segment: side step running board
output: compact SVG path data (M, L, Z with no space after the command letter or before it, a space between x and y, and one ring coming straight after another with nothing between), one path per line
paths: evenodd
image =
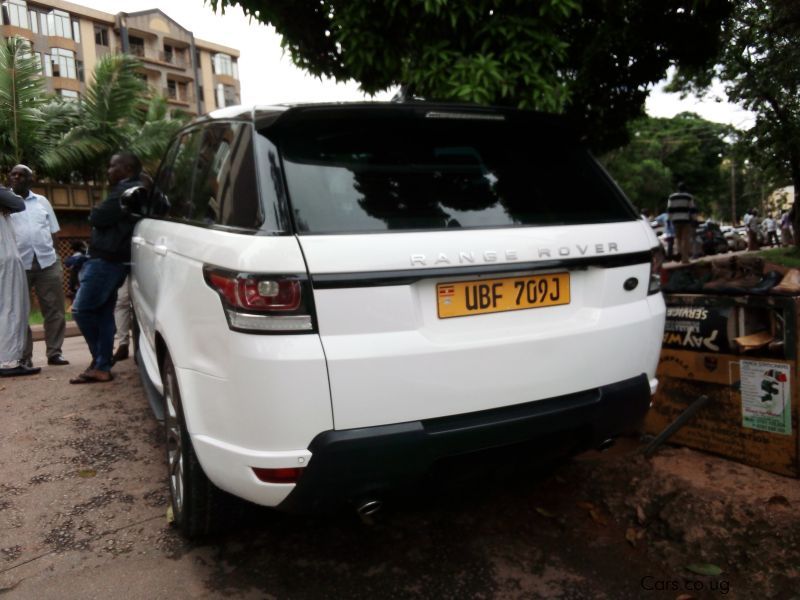
M144 391L154 415L159 422L164 422L163 398L148 377L138 346L135 351L136 361L138 366L138 370Z

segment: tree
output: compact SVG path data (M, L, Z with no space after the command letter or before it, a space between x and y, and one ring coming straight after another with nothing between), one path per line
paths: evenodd
M19 37L11 37L0 42L0 169L4 174L17 163L35 163L34 159L38 143L36 133L43 124L43 118L37 110L44 100L44 86L37 63L31 52L29 42Z
M468 2L437 0L209 0L215 9L239 4L250 17L276 27L293 62L313 75L358 81L362 90L369 94L400 85L406 94L433 100L463 101L521 107L566 113L596 148L609 148L625 141L625 123L643 113L643 104L651 85L661 80L673 62L693 67L705 66L718 50L721 23L729 13L729 0L544 0L537 2L518 0L472 0Z
M731 154L730 138L732 130L730 126L708 121L692 113L682 113L670 119L645 117L630 124L631 142L624 147L606 154L602 159L608 169L635 205L657 214L664 210L667 196L674 191L678 182L684 182L697 199L701 211L710 217L730 219L726 173L722 170L724 158Z
M77 171L84 181L104 182L106 168L112 155L120 149L127 149L137 154L144 165L153 169L160 159L171 137L186 121L169 114L166 99L156 95L148 95L147 85L137 76L141 62L133 56L121 54L110 54L102 57L95 68L91 82L87 87L85 97L75 104L75 111L55 101L46 107L49 111L63 111L65 126L46 133L50 143L41 160L48 174L62 178Z
M725 31L725 40L717 68L713 70L682 69L672 84L673 89L702 94L715 76L723 81L728 98L733 102L739 103L756 115L756 124L748 133L749 159L761 168L762 182L768 180L774 186L792 182L796 190L800 190L800 48L797 43L800 32L800 5L793 0L736 0L734 15ZM795 231L800 231L800 210L795 210ZM795 238L800 250L800 235Z

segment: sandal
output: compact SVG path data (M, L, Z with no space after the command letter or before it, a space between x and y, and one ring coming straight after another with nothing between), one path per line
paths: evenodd
M110 372L106 372L93 370L88 370L69 380L69 384L72 384L106 383L112 381L114 378ZM98 376L99 373L105 373L109 377Z

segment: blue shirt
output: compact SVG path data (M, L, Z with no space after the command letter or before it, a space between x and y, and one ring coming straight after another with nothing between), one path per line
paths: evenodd
M18 249L25 269L31 270L34 256L42 269L54 265L58 258L54 247L52 235L60 230L56 216L48 200L43 196L30 192L24 200L25 204L25 210L12 215L11 220L14 230Z

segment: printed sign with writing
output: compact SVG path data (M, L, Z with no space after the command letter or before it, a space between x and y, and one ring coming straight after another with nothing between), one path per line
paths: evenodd
M728 320L731 314L731 308L688 303L668 304L663 339L663 347L704 352L730 352L730 347L728 336Z
M765 361L740 360L740 367L742 408L742 423L744 427L791 436L791 371L788 364Z

